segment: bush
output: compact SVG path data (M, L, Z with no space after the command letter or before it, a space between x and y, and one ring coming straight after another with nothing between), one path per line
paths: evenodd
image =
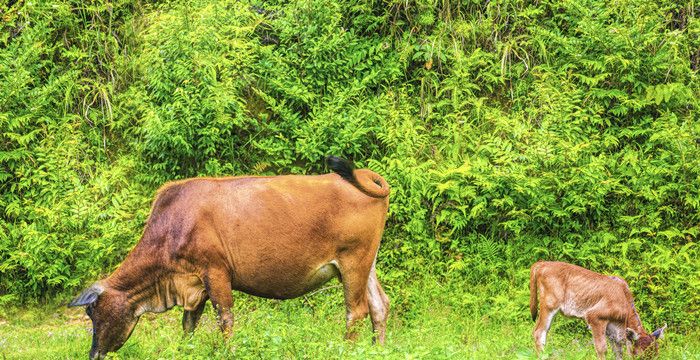
M525 305L506 301L510 292L525 294L529 264L539 259L559 259L627 278L646 321L690 329L700 321L700 264L696 242L700 231L700 123L698 119L700 24L692 4L632 0L622 3L499 0L487 2L324 1L312 0L281 2L214 0L147 2L123 0L113 2L62 0L49 4L21 1L3 7L0 55L0 209L0 301L34 302L69 295L87 282L112 271L139 238L154 190L165 181L192 176L324 172L322 158L330 154L348 157L383 174L392 186L390 216L380 256L382 275L388 282L401 282L417 273L456 278L493 297L484 309L513 319L525 316Z

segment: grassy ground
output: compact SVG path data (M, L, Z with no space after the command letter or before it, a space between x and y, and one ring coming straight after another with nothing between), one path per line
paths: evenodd
M524 313L518 319L496 312L490 315L481 314L468 306L458 306L454 300L466 296L466 292L455 286L441 285L434 281L422 281L388 293L398 293L390 320L385 347L372 345L371 327L368 320L359 340L354 343L344 342L344 312L341 289L336 285L305 298L283 301L261 299L235 293L235 336L227 343L222 340L211 307L207 309L197 330L192 337L183 337L180 325L182 310L177 308L163 314L147 314L142 317L131 337L122 349L110 357L114 359L195 359L266 358L298 359L343 358L354 359L377 358L402 359L534 359L531 336L533 323L528 320L527 299L521 291L509 298ZM0 319L0 359L73 359L86 357L91 341L91 323L82 310L61 308L26 309L17 311ZM548 340L545 359L590 359L595 357L590 337L583 322L559 317L555 320ZM700 359L700 340L697 336L677 334L670 328L661 346L662 359ZM401 294L414 294L409 297Z

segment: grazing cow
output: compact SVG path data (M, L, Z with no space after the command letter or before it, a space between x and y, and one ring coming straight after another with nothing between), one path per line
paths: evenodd
M542 351L551 322L556 313L560 311L567 316L584 319L592 332L596 352L599 359L604 359L606 351L606 335L610 338L616 358L622 360L622 343L627 342L628 353L630 351L629 342L632 343L632 356L656 355L658 351L657 339L662 338L666 326L656 330L651 335L647 334L643 327L635 306L632 294L627 283L619 277L603 275L572 264L560 262L537 262L531 266L530 277L530 307L532 319L537 322L533 332L536 349L538 354ZM538 292L539 294L539 319L538 316Z
M384 344L389 301L377 279L375 263L388 209L389 186L380 175L365 169L354 170L351 162L330 156L327 161L334 174L301 176L198 178L168 183L158 191L141 239L117 270L108 277L95 283L74 299L68 306L84 306L93 324L93 338L90 359L102 358L109 352L118 350L129 337L143 312L163 312L177 305L184 307L183 328L187 333L194 330L208 299L218 313L218 323L226 338L232 329L232 289L272 299L287 299L302 296L337 276L343 284L347 316L347 338L354 339L356 335L353 324L370 314L377 342Z

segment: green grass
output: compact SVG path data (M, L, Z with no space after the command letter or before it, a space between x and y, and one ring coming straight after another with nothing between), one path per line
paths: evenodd
M166 359L295 358L321 359L328 358L358 359L373 358L406 359L534 359L531 336L533 324L528 318L527 299L519 290L510 299L518 313L506 314L503 310L490 312L470 305L459 305L459 299L467 298L468 291L479 291L456 284L441 284L435 281L422 280L412 284L388 288L394 306L389 322L386 346L372 345L370 321L366 321L358 342L351 343L344 340L344 312L341 289L334 286L308 297L284 301L267 300L235 293L235 334L225 343L218 329L212 308L208 307L196 332L192 337L184 337L180 325L182 310L177 308L163 314L147 314L142 317L130 339L117 353L111 354L111 359ZM0 358L15 359L65 359L86 358L91 341L91 323L82 310L59 307L16 310L0 319ZM553 323L544 358L555 359L593 359L595 355L589 334L583 322L559 317ZM663 359L700 359L700 341L697 337L675 333L671 327L661 347L661 354ZM485 297L484 304L493 301Z

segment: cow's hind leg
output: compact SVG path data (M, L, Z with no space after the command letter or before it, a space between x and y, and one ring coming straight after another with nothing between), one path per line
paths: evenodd
M385 340L386 324L389 312L389 299L383 290L381 285L378 280L376 274L375 265L373 263L368 281L367 292L369 304L370 315L375 335L374 341L384 345Z
M364 265L352 258L347 258L346 261L339 261L339 266L344 289L344 293L346 306L346 339L354 341L357 337L355 326L358 321L363 319L369 314L368 293L368 282L371 263Z
M206 298L201 303L192 310L184 310L183 315L182 324L184 332L187 336L193 333L196 327L205 307L206 303Z
M231 310L233 303L232 290L230 274L226 270L210 269L204 278L205 288L214 308L217 312L219 325L225 338L230 336L233 324L233 316Z

